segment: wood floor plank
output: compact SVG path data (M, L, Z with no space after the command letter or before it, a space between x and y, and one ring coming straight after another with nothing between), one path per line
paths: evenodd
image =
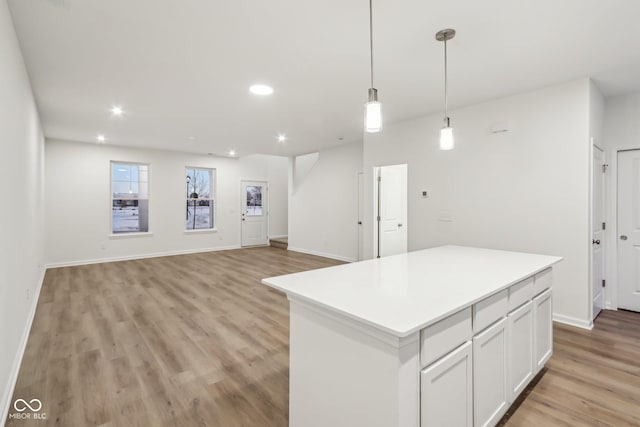
M41 399L47 420L9 420L7 426L148 426L285 427L288 423L288 400L289 306L285 295L261 284L261 278L340 264L341 262L270 247L264 247L53 269L47 271L13 398ZM592 331L554 324L554 354L544 371L500 424L510 426L640 426L640 313L604 311L598 318Z

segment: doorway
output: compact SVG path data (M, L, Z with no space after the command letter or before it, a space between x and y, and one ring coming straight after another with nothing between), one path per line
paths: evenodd
M268 245L268 183L261 181L241 181L241 247L249 246Z
M604 201L604 174L605 170L604 151L594 143L592 153L592 217L592 242L591 255L592 303L592 320L595 319L604 307L604 273L605 251L604 239L605 235L604 210L605 206Z
M407 208L407 164L374 167L374 237L373 241L374 249L374 256L378 258L407 252L408 243Z
M640 312L640 261L640 150L618 151L617 168L617 232L618 302L617 307Z

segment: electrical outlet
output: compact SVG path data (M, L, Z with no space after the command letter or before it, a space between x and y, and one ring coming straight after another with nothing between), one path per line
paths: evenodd
M429 198L430 196L430 191L428 190L423 190L422 193L422 197L425 198Z

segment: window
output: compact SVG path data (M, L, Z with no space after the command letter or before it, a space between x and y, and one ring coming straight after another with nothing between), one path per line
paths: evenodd
M214 229L214 189L215 169L190 168L186 168L186 230L193 230Z
M117 162L111 162L111 167L112 217L112 233L117 234L147 232L149 231L148 221L149 217L149 165Z
M247 186L246 189L246 216L262 216L262 186Z

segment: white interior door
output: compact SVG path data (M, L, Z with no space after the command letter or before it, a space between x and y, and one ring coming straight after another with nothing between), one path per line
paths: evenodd
M604 307L604 290L603 286L604 274L604 239L605 235L604 230L604 154L603 150L593 144L592 194L592 320L596 317Z
M364 231L363 227L364 207L364 174L359 172L357 176L358 206L358 218L357 222L358 226L358 261L364 260Z
M242 222L241 229L241 246L247 246L266 245L268 242L268 186L267 182L260 182L242 181L241 192L242 196L241 217Z
M618 152L618 204L617 208L618 222L618 307L635 311L640 311L640 173L640 150L631 150Z
M378 210L377 219L378 225L377 229L378 239L378 257L393 255L407 252L407 164L400 165L386 166L378 168Z

